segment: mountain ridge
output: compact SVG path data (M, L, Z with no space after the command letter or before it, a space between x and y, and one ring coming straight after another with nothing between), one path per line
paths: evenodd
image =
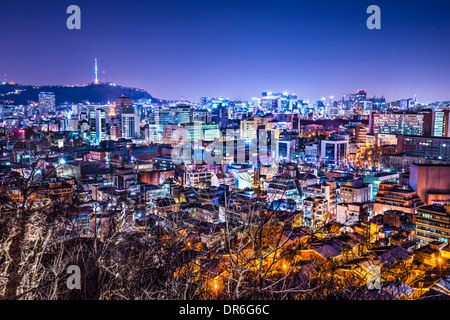
M4 82L0 84L0 103L7 104L22 105L26 105L32 102L38 102L38 94L41 92L55 92L55 105L61 105L65 103L72 104L84 103L105 104L109 102L113 103L121 96L127 96L132 100L137 100L142 98L151 100L159 103L159 99L154 98L150 93L143 89L122 86L111 83L91 83L75 85L44 85L40 86L30 85L25 85L8 82Z

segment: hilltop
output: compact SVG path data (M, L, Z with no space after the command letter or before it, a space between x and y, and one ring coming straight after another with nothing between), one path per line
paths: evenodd
M104 104L110 102L115 102L119 96L127 96L132 100L137 100L142 98L147 99L154 99L156 103L159 99L153 98L146 90L120 86L113 83L101 83L97 84L91 83L79 85L53 85L40 86L24 85L8 82L4 82L0 84L0 103L8 104L23 105L38 101L38 96L39 92L54 92L57 106L66 103L72 104L83 103L100 103Z

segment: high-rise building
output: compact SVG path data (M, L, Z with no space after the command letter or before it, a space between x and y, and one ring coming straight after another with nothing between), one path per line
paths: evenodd
M122 113L121 122L121 127L122 137L128 139L132 138L137 139L141 138L140 137L140 124L139 117L137 113Z
M356 94L356 101L359 101L357 102L364 100L366 100L366 91L364 90L358 90L358 92Z
M132 138L140 139L140 124L139 115L135 112L132 101L129 97L125 96L120 96L116 101L114 109L114 115L110 119L112 127L110 127L110 134L118 135L121 137L129 139ZM111 132L112 128L113 132ZM116 128L119 127L120 129Z
M106 140L107 128L107 120L106 118L107 114L105 109L103 108L97 108L95 112L96 112L95 118L96 130L96 143L100 143L102 141Z
M39 108L41 113L53 112L56 110L55 105L55 94L52 92L40 92L39 95Z
M120 117L122 112L134 113L134 111L132 101L129 97L125 96L122 96L117 99L116 104L115 110L116 114Z
M88 105L90 106L87 106L87 112L89 127L89 139L92 143L96 143L96 137L97 139L96 130L96 125L97 127L96 120L96 106L92 105Z
M437 110L433 111L432 126L432 131L433 129L432 135L438 137L450 137L450 110L446 109L448 110Z

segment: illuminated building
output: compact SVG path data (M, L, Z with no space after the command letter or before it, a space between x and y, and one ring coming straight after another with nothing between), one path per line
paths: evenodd
M190 105L180 104L182 105L178 105L174 111L175 112L175 116L174 123L177 124L184 124L191 123L192 121L192 110Z
M110 128L109 133L111 141L112 140L117 140L121 138L122 137L121 134L120 126L117 124L110 124Z
M448 243L450 236L450 206L448 205L445 206L441 205L427 205L421 207L417 209L417 214L414 218L416 227L415 237L422 243L428 243L438 240L436 241L444 242Z
M369 128L370 133L375 134L379 133L388 134L417 135L423 135L427 136L431 135L432 112L383 112L371 111L369 118Z
M258 127L261 123L257 120L256 119L254 120L244 120L240 121L240 135L241 139L256 139L257 137L257 133Z
M450 164L445 165L431 164L411 164L410 169L410 173L409 184L418 194L424 203L430 205L434 203L442 204L450 200Z
M336 222L345 225L353 225L361 221L367 222L373 214L373 203L358 203L343 203L337 204L336 215Z
M342 166L347 164L348 152L348 140L342 139L338 139L340 140L334 139L336 140L321 140L321 161L326 165L332 165L336 167Z
M308 198L315 199L317 198L326 201L327 207L326 212L329 216L334 218L336 213L336 203L337 199L336 188L336 182L327 181L321 184L315 184L306 186L301 189L303 198Z
M285 139L280 139L275 141L277 141L277 151L276 155L277 155L279 161L285 160L289 161L293 159L292 158L295 148L295 140Z
M411 156L414 156L429 159L443 160L450 161L450 137L442 137L420 136L398 136L398 147L399 151Z
M286 92L282 93L262 92L260 102L260 108L267 111L279 113L292 112L293 109L297 107L297 103L298 99L295 94L290 94Z
M104 108L97 108L96 111L95 124L96 122L96 142L99 143L102 141L106 140L107 129L106 112Z
M74 132L78 131L79 120L77 119L67 119L67 123L66 128L67 131L74 131Z
M132 138L137 139L141 138L140 137L140 124L139 117L137 113L122 113L121 120L121 127L122 137L128 139Z
M280 175L273 178L269 184L267 190L267 201L271 202L282 199L291 199L299 203L301 198L300 193L300 188L295 178L288 177L285 175Z
M300 114L288 113L282 113L284 114L279 114L275 115L274 120L278 121L278 123L281 123L286 122L287 124L286 128L289 129L295 130L299 132L301 128L300 123Z
M340 187L340 203L363 203L368 202L372 200L372 185L369 183L364 183L360 180L353 180L355 181L350 181Z
M320 156L320 144L316 143L309 143L309 144L305 146L304 156L304 160L305 162L310 164L315 165L318 163Z
M164 143L175 145L182 141L186 141L190 138L190 142L207 141L213 141L215 139L220 137L220 131L217 124L190 123L190 124L179 125L169 124L163 124L162 137Z
M433 110L432 128L433 132L432 135L436 137L450 137L450 110L435 110L434 112Z
M399 185L395 183L380 183L375 199L374 208L374 214L379 215L384 213L384 211L391 210L396 210L404 212L411 214L414 214L415 208L420 206L424 204L420 198L417 194L410 186L406 185Z
M450 164L450 161L433 159L429 159L417 156L413 156L402 153L400 154L385 154L381 155L380 160L381 165L385 168L390 168L398 170L403 170L401 169L409 168L411 164L428 164L441 165Z
M363 176L363 183L368 183L372 184L372 196L371 201L374 201L378 191L379 187L380 184L386 182L397 182L399 178L399 173L377 172L371 172L369 175Z
M89 125L89 140L93 143L97 142L96 141L96 106L92 105L88 105L90 106L87 106L88 111L87 113Z
M39 108L41 112L41 113L54 112L55 110L55 94L52 92L40 92L39 95Z
M356 101L361 101L366 99L366 91L364 90L358 90L358 92L357 92L355 97Z
M193 110L192 113L192 122L198 122L207 123L211 123L211 113L207 110Z

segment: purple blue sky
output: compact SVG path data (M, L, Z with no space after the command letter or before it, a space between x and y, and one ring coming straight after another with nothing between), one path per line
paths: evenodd
M233 99L250 99L263 91L294 92L301 98L313 100L355 92L359 89L365 89L369 97L383 95L388 99L416 97L421 102L450 99L450 1L414 1L404 0L376 1L356 0L352 1L254 0L170 0L154 1L90 0L14 1L0 0L0 76L7 74L8 80L23 84L44 85L87 83L93 81L94 57L98 58L101 81L104 69L106 81L144 89L156 97L164 99L177 99L182 96L192 101L199 101L201 96L224 96ZM68 30L66 26L66 9L71 3L81 7L81 30ZM370 30L366 28L367 8L371 3L381 7L381 30Z

